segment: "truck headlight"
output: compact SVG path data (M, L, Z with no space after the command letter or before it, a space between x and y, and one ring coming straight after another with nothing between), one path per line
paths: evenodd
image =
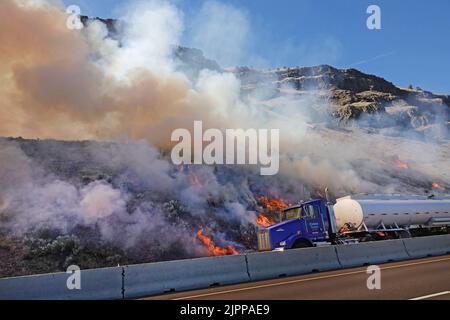
M286 246L286 241L283 241L278 244L283 247Z

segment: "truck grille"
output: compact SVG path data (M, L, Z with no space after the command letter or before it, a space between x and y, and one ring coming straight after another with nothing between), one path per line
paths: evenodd
M269 230L265 229L258 231L258 250L261 251L268 251L272 250L270 241L270 237Z

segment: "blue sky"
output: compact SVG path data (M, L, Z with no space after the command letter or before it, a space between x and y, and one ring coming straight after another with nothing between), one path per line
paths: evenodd
M401 86L413 85L438 93L450 94L450 12L450 0L434 0L430 1L418 0L413 1L393 0L339 0L216 0L239 11L245 18L248 23L249 29L245 44L245 52L237 63L262 67L303 66L307 65L326 64L344 68L353 67L367 73L379 75ZM112 17L120 17L121 7L132 1L128 0L65 0L65 4L79 4L83 13L91 16ZM183 11L186 31L182 41L184 45L192 46L195 42L190 31L206 1L194 0L174 0L173 2ZM369 30L366 26L367 15L366 10L371 3L381 7L382 30ZM200 48L208 54L208 48Z

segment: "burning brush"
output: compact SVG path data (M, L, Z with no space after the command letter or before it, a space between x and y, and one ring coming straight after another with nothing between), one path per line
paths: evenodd
M391 165L396 168L398 169L405 170L409 169L409 168L408 164L401 160L400 159L398 156L393 156L388 159L388 161L383 160L379 160L380 164L385 165Z
M259 214L256 219L256 224L260 227L268 227L271 225L275 224L275 221L272 219L268 217L263 214Z
M436 182L432 182L431 186L432 186L433 189L437 189L442 191L446 191L448 189L445 187L440 183Z
M223 246L225 247L216 246L212 238L207 236L203 233L203 229L199 229L197 233L197 238L202 242L210 256L234 255L238 255L238 252L234 246L229 245Z
M276 223L276 217L285 209L290 205L284 200L280 198L270 198L266 196L262 196L258 198L258 204L263 208L264 212L259 214L256 219L256 225L260 227L267 227Z

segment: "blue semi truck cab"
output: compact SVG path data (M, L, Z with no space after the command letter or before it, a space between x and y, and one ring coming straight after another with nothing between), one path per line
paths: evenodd
M280 248L285 249L310 247L315 246L321 243L331 242L331 237L335 232L334 228L335 224L332 208L325 200L311 200L288 208L283 211L281 217L280 222L274 225L258 230L258 247L259 251L268 251Z

